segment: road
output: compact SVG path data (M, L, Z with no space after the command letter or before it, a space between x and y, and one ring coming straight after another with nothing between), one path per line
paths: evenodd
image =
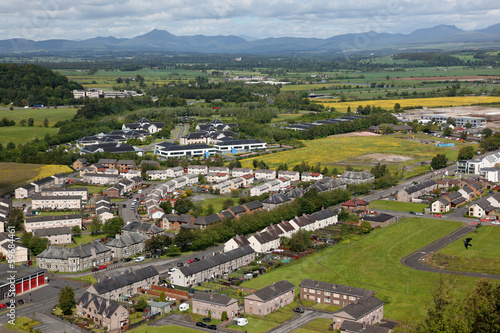
M303 314L297 315L291 319L276 327L266 332L279 333L285 333L292 332L296 330L300 327L305 325L310 321L322 318L327 319L332 319L332 313L325 312L321 311L309 310L305 310Z

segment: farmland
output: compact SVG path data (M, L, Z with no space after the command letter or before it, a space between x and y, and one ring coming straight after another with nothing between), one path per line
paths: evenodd
M0 119L5 118L15 121L18 126L22 119L26 120L33 117L34 121L34 127L43 126L44 119L47 118L49 121L49 127L51 127L57 122L71 119L77 113L77 108L42 108L32 109L31 108L27 109L0 110ZM5 128L1 129L4 130Z
M48 165L32 164L10 163L0 163L0 194L4 194L15 189L15 188L26 184L28 181L50 176L56 173L70 172L72 171L68 166L60 165Z
M373 106L379 106L384 109L393 109L395 104L398 103L403 107L433 107L456 106L462 106L486 103L496 103L500 102L500 97L488 96L467 96L463 97L446 97L430 98L408 99L369 100L358 101L336 102L329 99L315 99L316 102L325 106L326 107L335 107L335 110L341 112L346 112L349 105L353 111L360 105L364 106L368 105Z
M57 133L59 129L57 128L34 127L22 126L15 125L15 126L2 127L0 131L0 141L4 144L9 142L13 142L16 146L20 144L25 144L37 138L40 140L43 140L46 134L52 135Z
M379 298L385 301L384 313L386 318L398 320L406 320L415 316L420 317L424 315L430 302L433 285L438 278L437 274L413 270L400 264L400 258L443 236L460 226L459 222L435 220L420 218L413 218L384 228L367 238L348 247L344 243L321 252L322 258L321 262L322 266L317 263L318 255L314 254L304 258L244 283L243 286L256 289L269 285L273 282L285 279L297 286L303 278L332 282L374 290ZM472 288L475 279L466 277L458 277L459 281L457 292L463 294Z
M243 167L252 167L252 160L262 160L272 168L276 168L281 164L286 163L290 168L306 160L311 166L321 162L322 166L343 168L348 165L363 168L370 168L379 161L372 159L364 158L365 155L376 153L401 155L410 158L406 161L390 162L381 161L393 171L405 166L406 176L418 174L428 169L428 166L420 165L422 161L428 161L438 153L445 153L449 160L455 160L458 154L459 146L453 147L438 147L409 140L399 136L341 137L332 137L309 141L304 141L306 147L282 152L245 159L241 161Z

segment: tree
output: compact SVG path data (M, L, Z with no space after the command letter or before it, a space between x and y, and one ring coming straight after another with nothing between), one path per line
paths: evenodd
M466 129L468 129L472 128L472 124L468 122L467 122L465 126Z
M487 138L491 136L493 133L492 129L488 128L485 128L481 133L483 138Z
M67 286L63 288L62 288L59 294L59 306L62 311L64 315L71 315L76 304L74 291L72 287Z
M223 311L221 315L221 321L223 322L228 320L228 315L226 311Z
M446 123L448 124L452 124L450 125L456 126L456 120L454 118L450 117L448 119L447 117Z
M120 233L121 232L121 228L124 226L124 222L123 218L119 217L113 217L115 218L108 219L104 224L102 228L102 229L106 234L107 237L115 237L115 235Z
M45 118L43 122L44 127L48 128L47 127L49 126L49 122L48 118Z
M371 173L376 177L374 178L379 178L389 174L389 170L388 170L386 165L378 163L376 166L371 169Z
M161 302L165 302L166 301L166 297L165 292L162 291L159 297L159 301Z
M234 206L235 203L233 199L227 198L229 199L224 200L222 205L222 209L225 210L233 206Z
M28 248L31 250L31 255L36 256L42 252L46 249L47 249L49 243L49 239L44 237L42 237L32 236L30 240Z
M143 298L140 298L135 305L135 310L139 312L143 312L146 308L148 305L147 301Z
M306 250L310 247L312 246L312 242L311 237L312 232L300 229L291 236L290 241L290 249L295 252L302 252Z
M190 210L194 208L194 206L192 202L190 200L186 199L180 199L175 202L174 208L177 214L185 214L189 212Z
M215 212L215 210L213 204L209 204L205 211L207 216L210 215L214 214Z
M394 108L395 111L399 111L401 108L401 107L400 103L395 103Z
M189 229L185 228L181 228L179 232L175 237L175 244L178 244L182 249L186 248L190 245L194 238L194 234Z
M372 228L371 224L367 221L362 221L358 228L359 233L363 234L367 234L370 233L373 228Z
M448 126L444 129L443 134L446 136L451 136L453 133L453 129L449 126Z
M472 159L475 155L475 151L474 147L470 146L465 146L467 147L462 147L459 151L458 156L458 160L468 160Z
M81 228L77 225L76 225L72 227L71 232L73 236L80 236L81 234Z
M96 217L93 217L91 222L89 226L89 230L90 230L92 235L98 234L102 229L103 225L101 220L98 216L94 216Z
M448 159L446 155L444 154L437 154L436 156L432 158L431 162L431 166L434 170L443 168L447 166Z
M165 213L166 214L170 214L172 210L172 208L171 204L169 200L165 200L167 201L163 201L159 204L160 208L162 208Z
M461 131L463 132L460 134L460 139L465 140L467 140L467 133L465 131Z
M26 126L27 122L27 120L26 119L22 119L20 122L21 127L22 126Z
M34 118L29 118L28 121L28 126L32 127L33 125L34 127Z

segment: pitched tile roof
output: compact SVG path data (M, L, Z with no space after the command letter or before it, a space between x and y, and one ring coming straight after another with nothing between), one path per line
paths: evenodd
M275 298L289 291L294 290L295 286L286 280L283 280L272 284L259 290L252 294L256 296L264 302L266 302ZM243 297L245 298L249 296Z

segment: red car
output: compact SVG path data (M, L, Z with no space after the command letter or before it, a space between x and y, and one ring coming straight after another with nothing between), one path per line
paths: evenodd
M0 308L5 308L8 306L4 303L1 303L0 306Z
M189 264L193 263L196 261L194 259L190 259L186 262Z
M105 269L108 267L105 265L100 265L99 268L100 270Z

